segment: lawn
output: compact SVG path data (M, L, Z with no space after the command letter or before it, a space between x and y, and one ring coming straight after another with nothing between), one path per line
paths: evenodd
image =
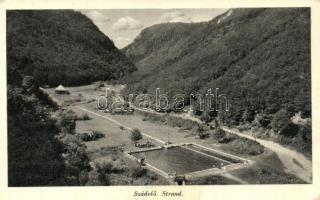
M256 160L255 164L249 167L233 171L231 174L246 181L251 184L304 184L306 183L302 180L292 175L285 173L285 168L282 163L278 157L275 153L273 153L268 155L264 155L257 159Z

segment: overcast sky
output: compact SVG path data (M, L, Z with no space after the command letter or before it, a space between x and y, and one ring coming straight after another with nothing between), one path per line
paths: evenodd
M226 11L228 9L126 9L119 10L79 10L84 14L91 18L100 30L113 40L115 44L118 48L122 48L126 46L131 43L134 39L140 32L144 28L151 26L155 24L173 22L188 22L186 23L195 22L208 21L212 19L216 16Z

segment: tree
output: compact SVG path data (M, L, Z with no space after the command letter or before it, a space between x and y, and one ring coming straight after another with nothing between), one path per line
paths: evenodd
M205 125L201 124L200 124L197 126L196 127L194 131L197 136L201 139L205 138L209 136L208 129Z
M307 123L301 126L299 132L299 136L300 134L303 138L305 140L311 143L312 141L312 130L311 121L307 121Z
M271 122L271 126L274 131L279 133L283 130L287 128L291 122L290 118L289 118L287 113L286 110L282 109L283 110L279 110L274 116Z
M257 114L255 118L255 120L258 126L265 128L270 124L270 121L269 116L264 113L259 113L261 114Z
M305 124L301 125L300 129L299 130L298 135L295 137L294 144L301 152L312 152L312 131L311 122L309 121Z
M88 174L88 182L85 184L88 186L101 186L110 185L109 180L107 175L100 172L99 169L95 169L91 170Z
M14 88L8 87L8 99L7 103L8 111L8 182L9 186L42 186L50 184L53 185L63 185L63 181L59 181L63 179L64 169L64 164L61 155L63 148L60 142L56 138L59 131L55 125L54 121L47 112L47 110L39 101L35 96L24 92L22 88Z
M73 134L75 133L75 129L76 125L75 120L77 117L77 115L71 110L66 110L68 111L60 112L58 115L58 117L56 125L60 128L61 132L66 133Z
M244 113L243 114L242 118L244 122L252 122L254 119L255 115L254 111L250 110L251 109L246 109Z
M197 100L190 105L191 107L192 105L193 114L196 115L200 115L202 110L202 106L201 108L202 102L200 97L199 99L195 99Z
M143 138L141 133L139 129L135 128L131 131L130 135L130 139L133 141L137 141Z
M200 119L200 120L205 122L207 126L211 120L211 118L207 111L205 111L201 114Z
M22 86L24 89L31 93L36 91L38 88L39 87L37 81L31 76L25 76L23 79Z
M213 133L214 138L219 139L221 139L225 137L226 135L225 131L220 128L217 128Z
M65 178L68 185L79 185L80 183L80 173L84 173L81 171L88 171L90 167L89 164L89 158L86 152L86 147L79 141L77 139L74 135L68 134L64 136L69 138L68 139L64 138L63 141L65 149L65 151L62 155L63 161L64 159L65 169Z

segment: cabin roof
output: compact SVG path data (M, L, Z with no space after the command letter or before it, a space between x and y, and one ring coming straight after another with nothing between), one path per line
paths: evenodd
M64 86L60 85L54 90L59 91L68 91Z

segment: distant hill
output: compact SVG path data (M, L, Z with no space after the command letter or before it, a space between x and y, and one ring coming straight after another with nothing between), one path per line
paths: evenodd
M11 10L7 12L7 41L8 81L11 85L21 81L16 78L17 74L26 75L32 75L43 85L47 84L52 86L60 84L69 85L74 85L87 84L99 80L117 79L135 70L135 66L114 46L113 42L98 29L89 18L79 12L68 10L60 10L58 11L50 10L30 11L32 10L20 11Z
M127 93L145 93L154 94L157 87L162 88L162 93L166 93L170 96L180 93L188 95L192 93L204 93L209 89L220 88L220 92L227 95L230 102L230 111L225 118L232 124L237 124L241 122L252 121L255 115L262 113L266 115L273 114L284 108L290 116L300 111L304 117L311 117L311 73L310 50L310 8L281 8L279 9L232 9L208 22L196 23L172 23L160 24L144 29L134 42L122 50L137 66L138 70L125 78L124 82L128 83Z

